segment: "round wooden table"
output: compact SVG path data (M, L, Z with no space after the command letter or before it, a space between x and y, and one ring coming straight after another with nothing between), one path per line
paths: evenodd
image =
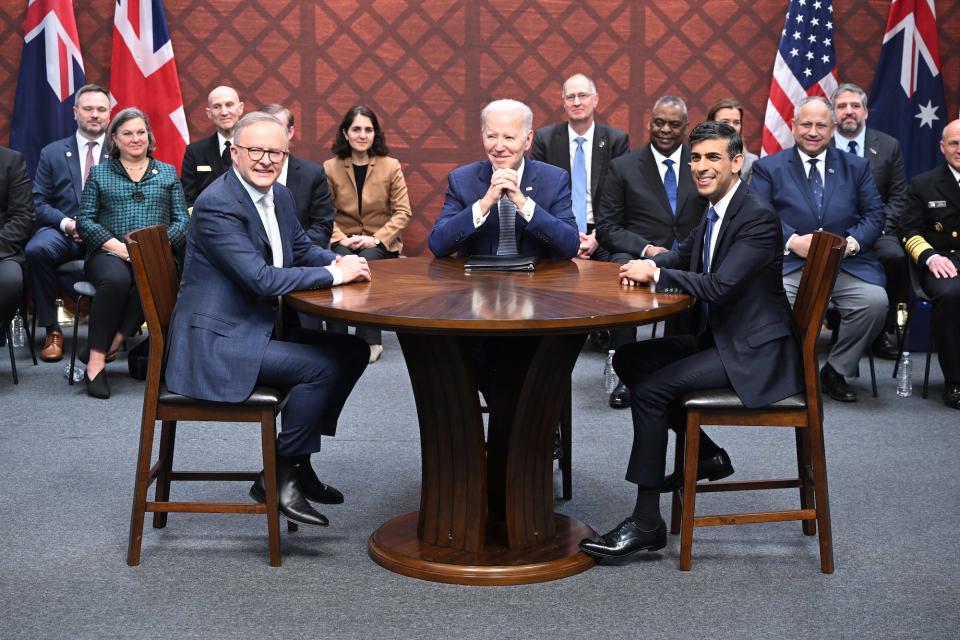
M694 301L687 295L650 293L645 287L625 288L617 282L618 264L588 261L541 261L534 272L464 272L463 259L423 257L371 262L373 282L286 295L286 303L298 311L357 324L373 325L396 331L407 364L418 411L422 453L422 483L420 511L394 517L372 534L367 547L373 560L392 571L422 579L459 584L523 584L557 579L584 571L594 563L576 546L582 538L596 535L589 526L553 510L553 440L572 371L588 331L655 322L687 309ZM489 423L485 440L476 373L478 356L494 374L489 391Z

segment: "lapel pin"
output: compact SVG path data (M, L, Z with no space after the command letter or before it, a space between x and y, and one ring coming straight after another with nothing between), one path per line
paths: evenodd
M604 140L600 140L599 143L599 148L604 148L606 143L606 141Z
M152 171L152 174L157 175L158 173L158 169L154 168Z
M833 168L828 168L827 171L830 174L834 174L835 172Z
M533 190L533 188L532 186L528 186L527 188L526 186L526 191L528 192Z
M874 148L870 147L872 148L869 148L870 153L874 155L878 155L878 151Z
M71 151L67 151L66 153L66 157L72 157L72 153Z

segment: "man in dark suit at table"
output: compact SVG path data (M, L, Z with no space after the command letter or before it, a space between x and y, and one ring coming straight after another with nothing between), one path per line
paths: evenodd
M887 335L895 326L896 301L907 301L903 298L908 282L908 273L901 238L901 218L907 202L907 181L899 142L891 136L866 126L868 97L862 88L852 83L842 83L835 91L831 99L836 125L833 142L837 148L866 159L884 205L884 227L881 235L874 244L873 250L885 270L887 295L890 303L885 328L877 337L872 346L874 355L887 359L897 359L898 351Z
M840 314L839 337L830 349L827 361L820 373L823 390L833 399L844 402L856 402L857 395L844 376L856 375L860 358L883 328L888 306L883 270L872 249L884 226L884 209L867 161L855 155L839 151L832 144L835 123L830 104L822 97L810 96L797 103L792 124L796 146L756 161L749 187L778 212L783 228L785 257L783 263L784 286L791 301L795 298L813 231L823 229L847 239L847 249L830 299Z
M571 76L563 83L561 96L563 107L568 119L562 123L544 126L535 131L530 158L551 164L567 171L571 178L572 207L580 235L578 258L606 260L610 254L599 245L596 238L594 209L600 198L611 160L629 152L629 135L623 131L595 121L595 110L599 101L596 85L589 77L579 73Z
M597 237L601 247L610 252L610 260L622 264L634 259L651 258L679 245L702 218L706 201L695 191L689 168L689 148L682 143L688 124L687 106L681 98L674 96L663 96L654 104L648 124L650 142L642 148L612 160L609 173L599 205L596 211ZM625 408L630 405L629 390L622 380L610 395L609 402L613 408ZM611 331L611 351L634 341L636 336L635 328ZM689 315L667 322L668 334L683 333L689 330Z
M190 224L180 292L171 322L165 381L171 391L197 399L224 402L240 402L247 398L258 383L287 391L277 443L280 509L288 518L307 524L326 525L328 520L307 502L342 503L342 493L318 480L310 461L311 454L320 450L321 435L332 436L346 398L367 365L368 346L356 337L322 333L312 333L307 344L272 339L280 296L291 291L322 288L371 279L369 268L363 258L341 257L312 243L298 223L290 190L275 183L287 153L287 136L283 125L271 115L255 111L239 121L231 151L234 168L213 182L196 201ZM249 491L255 501L266 501L262 475Z
M546 163L524 159L524 153L530 149L533 136L533 115L528 106L515 100L503 99L489 103L481 113L483 146L488 159L459 167L450 172L443 208L429 235L428 246L435 256L442 257L457 253L462 256L479 255L520 255L571 260L577 254L580 244L576 221L572 212L569 179L565 171Z
M34 227L35 217L34 207L31 197L31 185L25 160L19 152L0 146L0 327L6 328L22 299L23 279L24 248Z
M923 289L934 301L932 330L944 379L943 401L949 407L960 410L960 280L960 178L960 120L954 120L945 127L942 134L940 149L946 161L944 165L918 175L911 182L908 204L904 216L903 224L907 251L918 266Z
M42 149L33 186L33 197L37 219L37 229L26 246L27 281L38 325L45 328L47 334L39 357L46 361L60 361L63 356L63 331L57 319L55 301L57 294L57 268L64 263L84 258L85 248L75 226L83 187L93 166L108 158L105 142L105 133L110 120L110 103L108 90L94 84L87 84L76 91L73 111L78 128L74 135L52 142Z
M235 89L225 86L218 86L210 92L205 110L207 116L214 125L216 130L214 134L188 145L182 162L181 179L187 206L192 209L195 201L204 188L225 172L232 165L231 147L233 135L233 130L243 113L244 105Z
M335 214L335 210L326 175L322 165L290 154L287 158L277 182L286 186L292 193L296 208L297 217L306 233L314 243L323 248L329 248ZM286 127L288 142L292 142L295 134L294 117L290 110L280 104L268 104L260 110L273 115Z
M690 132L691 168L698 192L710 202L706 217L677 249L663 252L650 259L633 260L622 266L619 273L625 284L649 286L660 292L682 292L696 297L700 304L699 329L695 334L670 336L626 345L616 352L615 365L618 375L630 386L634 439L626 479L638 486L634 513L607 534L580 542L581 549L595 557L624 557L642 550L657 550L666 546L666 527L659 510L659 492L671 482L664 479L668 426L678 430L685 424L683 408L677 400L689 391L732 387L747 408L764 406L799 392L803 387L802 359L782 281L782 233L776 213L741 182L737 174L743 162L742 139L730 125L707 121ZM728 456L705 435L701 436L699 476L717 479L734 473Z

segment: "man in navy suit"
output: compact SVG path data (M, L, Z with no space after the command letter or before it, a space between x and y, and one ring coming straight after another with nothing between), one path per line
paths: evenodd
M216 129L213 135L189 144L186 148L181 168L181 180L188 209L192 208L196 199L203 190L230 167L232 162L230 148L232 141L234 128L243 114L244 105L235 89L225 86L218 86L210 92L205 113Z
M781 228L775 210L748 190L737 174L743 163L742 139L730 125L706 121L690 133L690 167L698 192L710 201L706 215L679 248L620 266L620 276L625 284L649 286L660 292L682 292L696 297L701 306L699 332L633 343L619 348L613 361L618 375L630 386L634 439L626 479L638 486L634 513L607 534L580 543L580 548L596 557L623 557L641 550L658 550L666 545L666 527L659 510L659 495L663 486L668 427L679 429L685 424L683 408L677 400L689 391L732 387L746 407L762 407L803 390L802 360L781 275L783 257ZM734 472L727 454L702 435L698 476L718 479Z
M908 275L904 250L900 239L902 235L901 220L907 204L907 184L904 165L899 141L884 133L866 126L868 115L868 98L863 89L853 83L842 83L834 92L831 101L837 126L834 135L834 143L837 148L866 159L884 205L884 227L881 235L874 244L873 250L885 270L887 296L890 302L885 329L877 337L872 346L874 355L888 359L897 359L898 351L885 332L894 330L896 302L906 302Z
M832 144L835 122L830 105L823 97L810 96L797 103L792 124L796 146L755 162L750 187L777 211L781 219L786 252L783 263L784 286L791 301L795 298L813 231L823 229L847 239L847 249L830 299L841 315L838 337L820 374L824 391L837 401L856 402L857 396L844 377L857 374L860 357L882 330L888 306L883 269L872 250L884 227L884 208L867 161L855 155L837 150Z
M314 243L323 248L329 248L335 214L335 210L325 172L322 165L295 156L291 154L282 168L278 181L289 189L293 195L296 208L297 217L306 233ZM294 116L290 110L280 104L268 104L260 110L273 115L286 127L288 141L292 142L295 132Z
M287 390L277 445L281 511L289 518L307 524L327 525L327 519L307 502L342 503L341 492L320 482L311 466L310 455L320 449L321 436L335 434L338 416L349 393L366 366L369 352L366 343L354 337L331 334L313 334L310 344L286 342L272 338L280 296L291 291L322 288L371 279L365 259L338 256L311 243L297 220L290 190L275 183L287 153L287 137L283 125L270 114L255 112L239 121L231 150L233 168L208 186L196 201L189 229L181 288L171 322L165 381L171 391L197 399L235 403L247 398L257 383ZM266 501L262 474L249 493L258 501Z
M571 194L568 174L561 169L538 161L523 159L533 140L533 115L528 106L515 100L503 99L489 103L481 113L483 144L488 160L465 165L450 172L443 208L429 235L428 246L435 256L442 257L457 253L462 256L479 255L520 255L571 260L576 255L580 246L577 224L571 209Z
M57 294L57 268L64 263L84 257L85 247L76 230L76 217L79 211L82 191L91 168L109 156L105 147L105 133L110 121L110 102L107 90L95 84L86 84L75 93L74 116L78 126L76 134L65 139L54 141L42 149L33 186L33 198L37 216L37 230L26 246L27 282L33 302L38 325L45 327L46 337L39 357L46 361L59 361L63 356L63 332L57 320L55 301Z

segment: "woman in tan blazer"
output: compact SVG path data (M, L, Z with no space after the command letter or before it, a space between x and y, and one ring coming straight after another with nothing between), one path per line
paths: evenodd
M406 185L399 161L389 156L386 143L376 115L368 107L357 105L349 109L339 126L332 148L335 157L325 161L324 166L336 210L330 250L342 255L358 255L369 260L397 258L402 250L402 231L408 224L411 214ZM381 330L359 326L356 333L370 345L370 363L375 362L382 353ZM342 323L328 322L328 329L345 333L348 329Z

